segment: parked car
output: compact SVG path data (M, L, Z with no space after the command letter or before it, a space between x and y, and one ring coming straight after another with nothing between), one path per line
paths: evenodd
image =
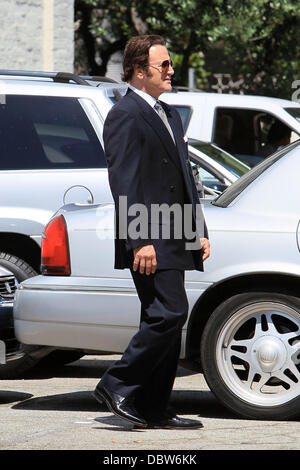
M215 93L178 91L165 93L160 98L167 103L176 107L180 114L188 138L214 143L246 163L252 167L264 158L259 155L268 142L268 133L272 125L276 122L281 122L291 130L291 143L300 137L300 104L293 101L276 98L260 96L227 94Z
M5 71L1 70L0 75L1 90L0 109L0 183L1 191L0 214L0 239L1 245L0 264L13 272L19 281L38 273L40 269L40 251L41 235L46 223L64 202L112 202L103 148L102 131L104 119L115 101L126 92L127 86L114 83L100 83L98 87L91 86L89 82L73 74Z
M208 189L212 190L212 196L222 192L242 175L249 171L250 167L237 159L214 144L210 143L193 140L189 140L189 144L188 149L191 163L197 184L197 173L200 179L199 186L203 185L208 191Z
M300 262L300 229L299 202L300 144L294 143L265 160L242 176L213 201L207 199L204 209L210 235L211 256L205 263L205 272L186 271L186 288L189 301L189 316L183 330L181 356L184 366L202 371L210 388L224 405L241 416L255 419L284 420L298 416L300 407ZM24 344L76 349L84 353L101 352L122 353L139 326L140 306L129 270L113 270L114 209L112 204L87 206L71 204L61 208L48 224L43 234L42 261L42 275L25 280L18 286L14 308L15 329L18 340Z
M0 217L0 265L8 269L21 281L40 272L40 252L41 236L46 223L64 202L108 202L113 200L110 191L103 148L102 132L104 119L112 106L127 90L127 86L109 82L106 78L82 77L67 73L52 73L0 70L1 91L0 104L0 184L1 190ZM57 351L53 358L62 362L67 362L79 356L64 352L59 357ZM4 373L4 368L1 368L0 375Z
M12 357L16 358L19 343L16 341L14 333L13 310L13 304L17 283L15 276L11 272L0 266L0 370L6 362Z

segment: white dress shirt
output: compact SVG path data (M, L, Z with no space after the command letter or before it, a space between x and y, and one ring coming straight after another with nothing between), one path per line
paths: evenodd
M136 93L142 98L157 112L157 111L154 107L157 101L156 99L147 93L131 85L129 85L129 88Z

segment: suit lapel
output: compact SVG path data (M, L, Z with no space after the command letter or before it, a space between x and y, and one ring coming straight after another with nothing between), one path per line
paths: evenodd
M180 172L182 172L187 190L190 196L190 200L193 201L191 181L188 172L186 154L187 156L186 144L182 136L182 130L180 126L180 121L175 117L175 113L173 109L162 102L161 103L165 111L176 141L176 146L169 132L156 112L147 102L136 93L129 88L127 92L127 96L133 99L140 112L142 107L142 112L141 114L143 118L157 134L161 140L172 161Z
M147 102L136 93L129 89L128 88L127 96L135 101L140 111L142 110L141 116L150 126L157 134L176 167L180 170L182 169L180 161L177 155L177 149L169 132L156 112ZM176 136L174 136L176 141L177 144Z

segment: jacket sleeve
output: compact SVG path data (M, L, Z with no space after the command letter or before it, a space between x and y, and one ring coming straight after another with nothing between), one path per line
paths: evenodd
M143 188L141 181L142 143L142 136L138 128L137 117L131 115L125 111L113 107L106 119L104 126L103 138L104 138L105 153L107 161L110 186L114 200L118 221L121 216L124 224L125 222L127 229L127 241L132 249L141 246L153 243L148 236L148 222L140 229L140 236L136 239L131 237L129 228L130 224L138 215L128 215L128 210L135 204L141 204L145 207L144 201ZM122 213L119 203L121 195L127 197L127 214Z

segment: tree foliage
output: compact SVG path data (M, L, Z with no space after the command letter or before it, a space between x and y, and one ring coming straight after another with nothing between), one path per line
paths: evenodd
M248 92L271 96L278 96L290 98L292 93L292 83L299 73L300 50L299 46L300 32L300 0L255 0L245 0L241 2L237 0L227 1L226 9L221 9L219 13L222 17L222 21L211 32L211 41L223 40L225 53L231 60L233 74L243 76L245 80L244 90Z
M275 96L290 97L292 93L292 83L297 77L300 54L299 42L300 20L300 0L210 0L119 0L75 0L76 11L77 39L81 41L85 49L85 72L104 75L110 55L124 48L127 40L135 34L161 34L166 40L168 48L175 62L175 83L186 86L189 65L196 69L198 86L207 86L207 79L211 71L207 70L204 57L216 47L222 48L234 79L244 78L244 92Z

